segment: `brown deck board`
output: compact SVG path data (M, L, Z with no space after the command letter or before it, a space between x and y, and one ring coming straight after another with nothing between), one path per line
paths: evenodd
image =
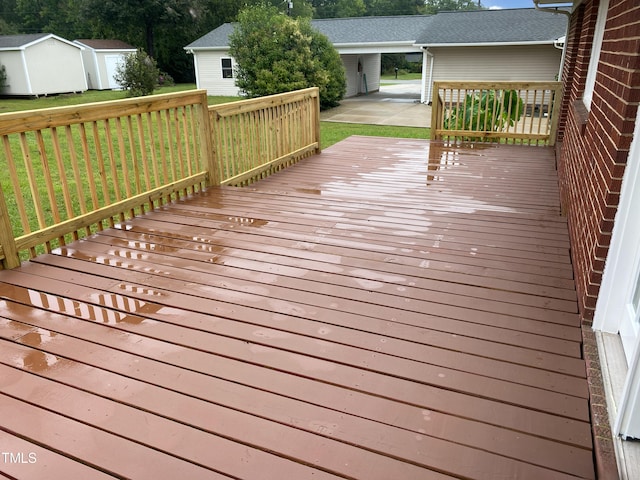
M425 141L352 137L319 155L246 188L213 188L32 260L16 270L0 272L0 439L14 451L34 452L39 460L35 465L0 464L0 474L13 478L299 478L402 479L594 478L587 386L565 220L560 215L552 149L499 146L448 149ZM436 151L440 166L427 165L430 149Z

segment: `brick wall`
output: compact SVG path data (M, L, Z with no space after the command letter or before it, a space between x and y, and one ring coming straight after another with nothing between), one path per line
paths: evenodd
M567 214L572 246L572 255L581 316L586 320L592 319L611 236L626 161L632 137L638 103L640 98L640 6L637 0L610 0L594 93L590 111L582 103L597 15L599 0L585 0L573 14L570 23L565 67L563 73L564 86L563 105L559 134L560 147L558 165L563 211Z

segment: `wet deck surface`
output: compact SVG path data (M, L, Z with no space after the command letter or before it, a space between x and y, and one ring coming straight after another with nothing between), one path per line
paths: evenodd
M446 148L423 141L354 137L248 188L216 187L183 203L168 206L24 265L18 270L0 272L0 443L4 458L0 471L11 478L260 479L561 479L594 477L587 391L565 221L560 217L553 150L529 147Z

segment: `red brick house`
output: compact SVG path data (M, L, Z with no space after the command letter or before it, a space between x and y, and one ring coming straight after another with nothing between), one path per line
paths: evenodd
M562 79L564 86L562 115L558 137L557 158L563 208L568 218L575 278L580 312L584 324L585 351L592 380L592 407L597 448L614 448L618 459L639 453L625 450L632 445L620 438L640 438L640 242L640 122L638 104L640 100L640 3L636 0L573 0L568 30L565 62ZM635 470L628 471L622 462L617 462L621 477L637 478L640 458L635 456ZM611 421L611 434L607 429L607 420ZM541 7L550 0L538 0Z

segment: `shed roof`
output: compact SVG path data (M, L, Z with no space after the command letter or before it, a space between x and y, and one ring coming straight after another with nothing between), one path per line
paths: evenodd
M551 43L566 33L567 19L564 15L554 14L533 9L504 9L502 10L489 10L446 12L437 14L427 28L425 28L417 38L416 43L421 45L452 44L503 43Z
M95 50L136 50L136 48L120 40L114 39L77 39L73 41Z
M16 50L24 48L30 45L49 38L54 38L59 41L66 43L76 48L82 48L82 47L67 40L50 33L35 33L31 34L7 35L0 35L0 50Z
M201 37L185 47L187 49L194 49L225 48L229 46L229 37L234 29L234 24L230 23L225 23Z
M435 15L368 17L360 17L312 20L312 26L328 37L334 45L398 43L407 43L421 45L485 43L551 43L566 33L566 19L564 15L558 15L533 9L507 9L503 10L493 10L442 12ZM233 32L234 24L226 23L206 34L185 47L187 49L223 49L229 46L229 35Z

